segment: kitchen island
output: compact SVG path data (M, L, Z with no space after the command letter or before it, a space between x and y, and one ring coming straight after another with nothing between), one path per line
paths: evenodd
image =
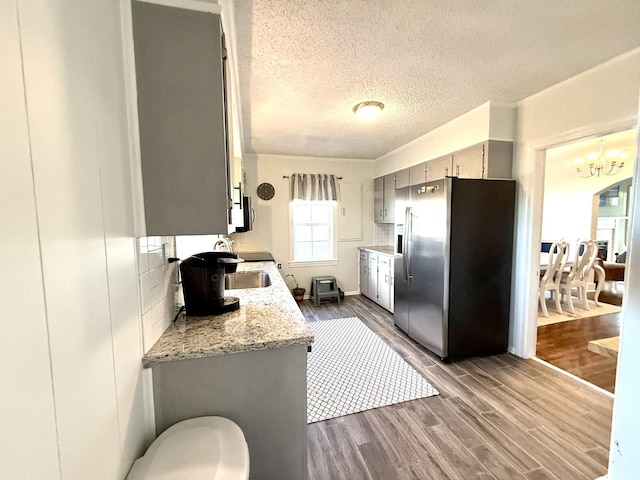
M158 434L178 421L203 415L217 415L229 418L241 426L249 446L252 480L273 478L299 480L307 477L306 384L307 351L313 340L313 335L274 263L270 262L240 263L238 271L262 270L269 274L272 284L266 287L225 291L225 295L240 298L239 310L215 316L197 317L182 316L171 325L143 358L143 366L152 368L156 430Z

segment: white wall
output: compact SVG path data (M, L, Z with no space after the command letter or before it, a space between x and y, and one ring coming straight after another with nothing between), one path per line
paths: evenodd
M516 132L516 107L511 105L488 102L434 130L376 159L376 177L397 171L479 143L489 139L496 140L515 140Z
M244 161L247 178L246 190L252 198L256 212L254 231L230 235L234 240L234 249L238 251L270 251L282 266L282 275L293 274L301 287L306 287L308 296L312 276L327 275L335 276L339 286L346 293L358 292L358 246L372 245L374 228L373 217L373 185L374 163L370 160L356 160L325 158L297 157L270 155L250 155L245 157ZM288 263L290 259L289 180L282 177L293 173L327 173L343 177L341 182L361 183L363 193L362 202L363 208L362 217L357 220L363 222L363 240L339 241L337 254L338 265L306 267L290 267ZM260 200L255 193L258 184L269 181L275 188L275 197L268 201Z
M593 213L593 196L606 189L610 186L632 176L634 162L629 160L616 176L606 176L583 178L578 175L573 165L574 158L565 156L551 160L548 152L545 166L544 183L544 197L541 240L546 241L553 241L565 238L570 241L574 241L580 238L593 238L592 233L595 229L593 222L598 212Z
M518 126L518 146L514 162L514 176L518 181L516 230L515 277L518 281L514 285L511 333L510 345L513 352L524 357L532 356L535 352L537 304L537 276L539 249L539 241L541 237L544 187L545 149L554 146L591 136L603 135L633 127L637 116L638 88L640 84L640 49L613 60L528 98L519 103Z
M535 353L536 320L537 261L541 228L545 148L589 136L605 134L636 126L640 85L640 50L635 50L524 100L519 105L519 137L514 173L519 182L516 233L516 278L510 343L517 354L527 357ZM637 373L640 369L640 359L636 346L640 341L640 332L634 319L640 316L640 305L637 298L629 293L636 290L638 285L633 272L640 268L640 259L633 259L630 253L622 325L622 344L619 358L611 449L609 480L623 480L636 477L640 467L637 453L640 449L640 440L637 433L640 429L640 419L637 408L640 398L637 382ZM636 197L634 217L634 231L631 250L636 239L640 209ZM637 162L634 183L637 183L638 167Z
M623 480L637 477L640 470L640 459L637 454L640 449L640 408L640 384L637 379L640 368L640 350L637 346L640 342L640 323L637 319L640 315L640 296L631 293L640 291L640 195L635 195L633 208L631 241L627 261L628 268L625 274L625 307L623 311L620 346L618 360L612 434L611 438L608 480ZM640 179L640 163L636 154L635 180ZM640 140L637 135L636 142L636 152L639 152Z
M120 24L121 14L118 2L86 1L45 1L19 2L6 0L0 4L0 46L3 58L1 125L1 236L3 273L0 288L8 316L1 342L3 392L1 468L3 478L123 479L134 458L140 454L153 432L153 425L147 423L141 367L142 346L133 229L129 151Z
M20 50L16 2L2 1L0 5L0 56L4 64L0 71L0 180L0 261L3 273L0 277L0 299L5 308L3 332L0 336L0 379L2 386L2 411L0 415L2 446L0 450L0 462L3 477L19 479L36 478L60 479L57 438L46 311L36 209L30 153Z

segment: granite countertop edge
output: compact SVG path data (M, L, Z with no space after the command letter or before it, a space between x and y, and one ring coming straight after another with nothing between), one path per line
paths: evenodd
M160 363L277 348L298 345L310 346L315 338L274 262L253 262L238 264L238 272L260 270L268 272L272 283L269 287L248 289L226 290L225 296L239 297L240 306L238 310L215 316L193 317L182 315L170 325L147 353L142 358L143 367L151 367Z
M361 246L357 249L371 251L377 253L392 256L396 256L393 246Z

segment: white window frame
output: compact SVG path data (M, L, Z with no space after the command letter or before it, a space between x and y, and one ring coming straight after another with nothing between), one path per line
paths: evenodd
M336 218L337 212L337 202L332 202L302 201L296 200L289 203L289 236L290 256L289 267L298 268L313 266L329 266L338 264L337 253L338 244L337 239L337 222ZM295 227L293 217L294 204L312 204L319 203L330 204L331 208L331 240L332 258L315 260L308 260L298 261L294 259L295 247Z

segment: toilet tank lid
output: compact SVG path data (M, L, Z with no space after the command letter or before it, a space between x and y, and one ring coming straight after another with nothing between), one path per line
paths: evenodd
M232 421L223 417L211 416L213 417L200 417L179 422L166 430L154 441L145 454L135 462L126 480L176 480L186 478L193 480L247 480L249 471L249 460L247 444L240 428Z

